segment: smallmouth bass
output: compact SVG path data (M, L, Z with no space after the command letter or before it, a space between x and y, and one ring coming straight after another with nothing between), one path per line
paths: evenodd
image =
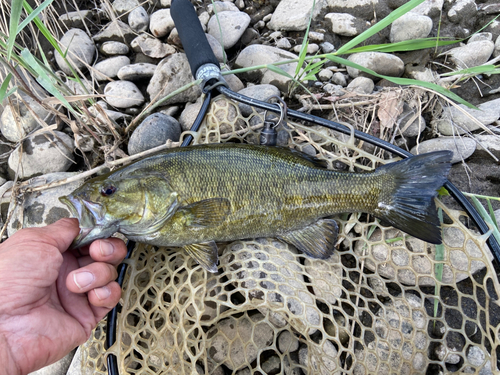
M59 198L80 221L80 232L73 245L79 247L119 231L131 240L158 246L180 247L187 252L203 267L211 272L217 272L218 255L216 243L256 237L276 237L291 244L311 257L325 259L333 253L339 229L335 221L326 217L343 212L365 212L384 220L413 236L434 244L441 243L441 232L434 200L450 169L451 151L440 151L416 156L380 167L369 173L339 172L325 169L318 160L288 148L226 143L193 146L172 149L136 162L105 175L91 179L68 196Z

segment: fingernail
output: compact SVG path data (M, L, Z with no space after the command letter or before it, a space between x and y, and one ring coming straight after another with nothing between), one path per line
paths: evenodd
M95 279L93 274L89 272L82 272L78 273L74 273L74 281L77 286L81 289L82 289L89 286L94 280Z
M103 287L94 289L94 291L96 295L99 300L103 300L109 298L109 297L111 293L108 287Z
M108 241L104 240L100 240L102 241L99 241L101 254L103 256L110 256L114 251L114 247L112 243Z

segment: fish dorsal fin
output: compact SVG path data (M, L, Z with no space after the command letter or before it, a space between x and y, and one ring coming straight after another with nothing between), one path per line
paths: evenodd
M338 226L334 219L320 219L315 223L303 228L278 236L280 238L296 247L299 250L314 258L325 259L329 258L333 254L338 233Z
M184 245L183 249L199 264L205 269L209 272L216 273L218 269L217 267L218 261L218 251L216 243L213 241L203 243Z
M229 200L225 198L212 198L196 202L180 208L181 213L184 215L186 224L190 226L198 226L211 227L220 225L228 216L231 208L231 204Z

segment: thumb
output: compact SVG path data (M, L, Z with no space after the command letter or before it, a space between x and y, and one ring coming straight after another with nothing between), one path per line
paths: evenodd
M73 218L63 218L54 223L42 228L38 228L41 232L44 242L49 242L60 250L61 253L66 251L70 246L73 241L78 234L80 229L79 228L78 220Z

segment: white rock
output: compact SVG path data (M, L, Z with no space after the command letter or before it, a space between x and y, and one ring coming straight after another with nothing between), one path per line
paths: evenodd
M280 38L276 43L276 47L278 48L287 50L291 48L292 47L290 41L286 38Z
M120 80L129 81L142 81L146 79L150 79L153 76L157 66L153 64L147 63L139 63L135 64L124 66L118 71L117 75Z
M321 32L310 31L309 34L309 40L312 42L316 43L320 43L324 42L325 34Z
M313 0L303 0L299 1L295 0L281 0L273 13L271 20L268 24L269 29L280 30L301 31L306 29L309 22L311 11L313 11L313 19L314 21L317 17L326 6L326 0L317 0L315 3L315 8L313 9Z
M202 25L202 27L205 27L205 29L207 25L209 20L210 20L210 15L207 11L203 11L198 17L199 20Z
M117 41L122 42L128 44L136 37L136 33L131 29L129 25L119 20L115 20L108 24L102 31L92 37L95 42Z
M320 46L323 52L326 53L330 53L334 51L335 51L335 49L334 45L328 42L323 42L325 43L321 43Z
M191 130L190 129L198 114L203 102L201 97L194 103L187 103L179 118L179 122L183 131Z
M218 14L218 17L212 16L208 24L208 34L212 35L218 41L222 40L225 49L233 47L241 37L250 23L250 16L247 14L239 11L226 11ZM222 38L221 35L221 30L222 32Z
M115 81L107 84L104 89L105 99L109 104L117 108L128 108L134 106L140 106L144 101L144 97L140 91L135 84L129 81Z
M309 55L313 55L319 50L319 46L318 45L314 43L310 43L307 47L307 54ZM300 45L296 45L294 48L294 52L299 53L301 52L302 46Z
M332 83L327 83L327 84L323 86L323 90L327 93L331 95L335 95L340 96L344 95L346 93L344 89L341 85L336 85ZM312 155L316 155L315 151ZM309 146L313 147L310 145L309 145Z
M123 67L130 64L130 59L126 56L115 56L117 57L112 57L101 61L94 66L95 71L92 71L93 75L98 81L102 81L106 80L110 78L116 78L119 70Z
M472 43L477 41L486 40L492 41L493 40L493 36L492 33L488 32L482 32L474 34L467 40L467 44Z
M363 52L359 53L356 53L349 56L348 60L369 69L370 69L379 74L395 77L398 77L402 75L404 71L404 62L398 57L388 53L374 52ZM347 71L350 76L354 78L360 76L367 76L367 74L357 69L347 66Z
M347 89L353 91L357 92L361 94L371 94L373 91L375 86L373 80L369 78L360 76L354 79L347 85Z
M373 18L374 12L375 9L379 8L380 0L348 0L350 1L342 0L327 0L328 8L332 11L338 13L345 13L353 15L353 16L368 20Z
M493 56L496 57L500 55L500 36L498 36L495 42L494 53L493 51Z
M139 7L140 5L138 0L115 0L112 4L112 6L118 16L120 16L126 13L131 11L135 8Z
M443 150L449 150L453 152L451 163L456 163L466 159L473 154L476 148L476 142L470 138L464 137L440 137L424 141L410 150L412 154L421 154L434 151Z
M304 264L307 275L311 282L314 293L316 297L331 304L336 304L342 293L342 268L337 265L340 264L340 258L336 252L329 260L311 259L306 259Z
M444 53L449 56L450 60L455 63L458 68L463 69L481 65L487 62L492 54L495 47L494 42L487 40L482 40L470 43L464 46L454 48Z
M393 43L415 39L426 38L432 29L433 23L431 18L420 14L409 12L404 15L393 22L391 26L390 37L390 41Z
M318 74L318 78L322 81L327 81L331 79L333 75L333 73L331 70L327 69L322 69Z
M207 10L209 14L214 14L214 12L221 13L221 12L230 11L239 11L238 7L234 4L232 2L226 1L216 1L207 6Z
M369 22L363 20L346 13L328 13L325 17L333 33L340 35L347 36L354 36L358 35L364 31L370 26Z
M491 135L487 134L489 135L474 135L478 142L479 142L487 149L492 152L496 153L500 153L500 137L497 135ZM483 150L483 147L479 144L478 143L477 150Z
M103 43L100 48L100 52L101 52L106 55L110 56L117 55L124 55L128 53L129 49L127 45L123 43L115 41L109 41Z
M444 0L425 0L424 2L413 9L412 12L427 16L433 17L439 15L442 9L444 4Z
M132 40L131 45L132 49L136 52L138 52L152 58L163 58L170 55L174 54L176 52L175 48L168 44L162 43L159 39L151 37L146 34L142 34Z
M170 9L160 9L152 14L150 18L150 25L149 25L151 33L156 37L161 37L165 36L171 32L175 25L170 13Z
M289 353L298 350L299 346L299 341L290 331L286 331L286 330L281 332L278 339L278 346L281 353Z
M134 9L129 13L128 18L128 23L132 30L139 32L143 32L147 30L149 26L149 16L145 9L141 6Z
M74 68L83 69L86 65L90 65L94 56L95 50L95 46L93 42L83 30L77 29L71 29L63 35L60 41L60 46L62 51L67 51L66 59ZM57 64L66 74L72 74L70 68L66 63L61 55L56 50L54 52Z
M426 121L422 116L417 114L415 110L411 108L405 103L403 106L403 111L397 119L397 123L399 124L399 128L402 132L403 136L408 137L414 137L418 135L424 131L426 127Z

